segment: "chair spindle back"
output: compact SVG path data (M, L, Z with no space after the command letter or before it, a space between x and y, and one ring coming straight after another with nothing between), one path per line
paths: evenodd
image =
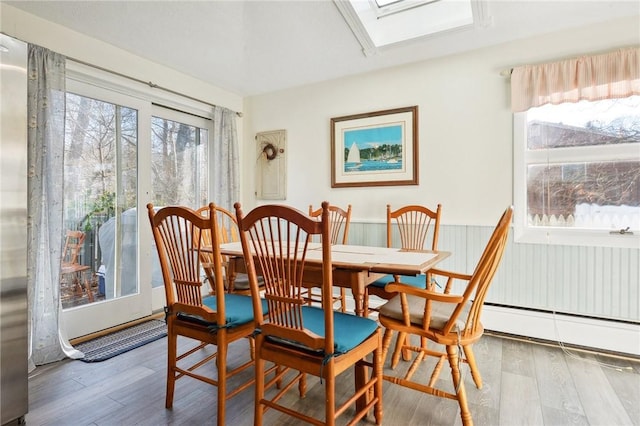
M205 217L197 212L186 207L178 206L165 207L155 212L152 204L147 204L148 210L154 238L157 246L165 287L166 298L169 309L174 305L180 305L179 311L201 315L210 319L212 312L203 312L202 300L201 259L202 249L206 247L216 257L220 257L217 234L217 227L214 204L208 204L209 217ZM221 268L214 268L221 281ZM224 307L221 312L218 308L218 316L224 318ZM202 235L206 235L211 236L210 242Z
M401 248L411 250L424 250L426 242L431 232L432 238L431 250L436 250L438 242L439 224L441 212L441 206L439 203L435 212L423 206L417 205L408 205L391 212L391 206L387 204L387 247L393 247L392 241L394 224L399 233L401 244Z
M305 289L302 283L306 281L305 266L307 255L314 249L309 246L314 235L321 235L323 243L322 248L323 262L317 273L322 274L323 298L326 306L331 306L331 275L330 244L324 244L330 240L328 203L324 202L320 221L314 219L291 207L276 205L259 206L244 216L240 204L236 202L236 211L240 232L240 237L245 255L254 304L254 316L260 328L268 335L299 342L312 349L325 349L329 354L333 349L332 314L325 315L325 323L329 322L325 339L320 338L306 329L302 319L302 309L307 303L302 293ZM262 309L259 303L256 268L261 270L264 281L264 294L269 310L269 321L264 323Z

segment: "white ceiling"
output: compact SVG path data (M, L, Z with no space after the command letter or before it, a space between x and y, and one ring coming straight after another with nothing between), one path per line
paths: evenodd
M635 0L599 1L560 0L548 1L487 0L482 2L491 22L488 26L456 30L382 48L376 55L365 56L360 45L332 0L263 1L219 1L2 1L5 3L187 74L242 96L254 95L461 52L554 31L627 16L640 16L640 2Z

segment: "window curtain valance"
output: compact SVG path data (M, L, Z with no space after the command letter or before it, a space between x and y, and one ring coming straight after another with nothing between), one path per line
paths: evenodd
M627 97L633 95L640 95L640 48L627 48L600 55L579 57L552 63L536 65L527 65L513 68L511 76L511 102L513 112L520 112L549 103L554 104L584 100L592 101Z

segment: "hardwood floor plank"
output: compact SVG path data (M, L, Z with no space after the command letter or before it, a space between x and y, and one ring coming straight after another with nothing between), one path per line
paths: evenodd
M30 409L39 409L49 402L50 402L52 394L59 393L66 394L78 391L84 388L82 384L70 377L67 378L61 377L55 380L38 380L37 377L32 376L29 380L29 405Z
M640 425L640 368L640 363L634 363L627 360L615 359L604 359L597 357L595 358L607 364L603 367L603 371L608 380L625 409L634 425Z
M535 377L526 376L505 371L502 373L500 413L500 424L508 425L512 424L523 425L540 425L544 424L537 384Z
M545 346L538 345L532 347L536 371L536 376L543 413L549 408L580 416L584 416L581 403L563 353L557 349ZM550 418L552 412L550 409Z
M543 407L544 424L552 426L577 425L582 425L586 426L591 425L587 419L584 415L578 414L572 412L550 407Z
M615 359L583 353L576 358L565 355L560 348L486 335L473 347L483 379L483 390L476 389L467 366L462 367L470 410L476 425L608 425L639 424L640 376L640 361ZM173 410L164 409L166 378L166 337L103 362L89 364L79 361L67 360L37 368L29 378L30 404L26 420L28 425L93 425L100 426L214 425L217 418L216 402L217 388L186 377L177 381ZM435 426L461 425L458 402L425 394L384 382L384 425ZM254 391L252 387L227 402L227 424L237 426L253 426ZM294 390L285 397L287 401L306 411L316 413L324 411L322 386L317 378L309 378L308 394L302 400ZM229 364L236 365L248 358L247 342L241 341L230 345ZM299 425L299 422L270 409L265 416L265 425ZM338 396L353 388L353 373L346 372L339 377ZM452 390L449 366L444 366L438 384L446 390ZM426 380L434 363L431 359L422 363L416 375ZM385 374L404 373L410 363L401 362L394 373L385 363ZM601 367L596 360L631 368L619 371ZM373 415L358 424L373 425ZM239 380L253 375L253 369L248 369ZM214 364L208 364L204 368L215 374ZM337 425L345 425L349 419L342 416ZM191 344L185 339L178 342L181 346Z
M500 405L502 365L502 339L491 336L483 336L473 347L476 360L482 379L483 385L481 389L477 389L471 377L468 365L464 365L464 373L467 380L465 381L469 403L490 409L488 412L494 412L499 409ZM497 417L492 423L477 423L480 424L494 424L498 421Z
M74 391L65 393L64 394L56 392L48 402L39 407L37 411L29 413L29 424L46 424L52 419L57 419L62 423L72 421L78 409L83 409L88 413L94 412L96 407L100 407L100 404L105 404L104 395L106 391L127 386L139 380L145 380L154 374L154 371L144 367L135 366L126 370L113 375L103 382L98 382Z
M605 375L597 360L591 354L577 353L575 355L565 356L566 361L574 381L576 389L580 398L584 412L590 424L599 425L615 425L620 426L633 424L628 414Z
M504 339L502 345L502 371L512 373L523 376L531 377L531 378L535 377L535 366L532 352L531 354L532 345L522 341L510 339Z

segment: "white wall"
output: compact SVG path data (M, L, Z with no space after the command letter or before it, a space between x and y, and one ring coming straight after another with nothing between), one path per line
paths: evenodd
M243 174L243 203L246 212L256 204L266 203L254 197L255 144L254 135L259 131L287 129L288 196L284 202L305 210L309 204L318 205L323 199L337 205L352 204L353 214L350 243L372 243L381 227L372 222L385 222L385 204L398 206L411 203L443 206L442 220L446 232L441 232L440 248L454 253L445 267L471 273L493 227L505 207L512 203L512 121L509 80L500 76L500 71L522 64L546 62L640 44L640 19L636 17L518 41L467 53L253 97L245 99L245 166ZM640 250L618 250L612 258L625 274L597 275L595 269L608 267L608 256L597 254L586 264L572 254L584 251L584 247L535 246L511 243L486 301L517 308L487 307L483 321L488 329L638 355L640 350L637 303L632 299L608 297L607 293L637 295L637 268ZM330 138L330 118L412 105L419 105L419 186L349 188L331 189ZM617 323L592 317L628 320L636 324ZM590 266L587 276L574 277L569 272L586 270ZM573 316L553 315L549 312L569 313ZM600 253L608 249L588 248ZM572 299L574 293L584 306ZM598 312L587 306L600 306ZM537 311L522 311L523 306Z
M39 45L71 58L126 75L146 82L150 81L158 85L210 103L226 107L235 111L242 112L243 101L241 97L225 90L205 83L187 75L137 56L108 44L86 36L54 23L42 19L0 2L0 31L23 41Z
M246 113L244 147L246 161L243 176L243 202L246 210L260 202L254 198L255 133L268 130L286 129L288 133L287 151L288 195L284 202L305 210L309 204L318 205L323 199L338 205L352 204L354 221L383 221L387 202L397 206L414 202L433 206L438 203L443 204L443 224L493 225L506 206L512 203L512 115L510 109L509 81L499 75L501 70L525 63L544 62L636 44L640 43L640 24L637 17L510 43L458 55L277 92L244 99ZM419 149L420 169L418 186L351 188L332 189L330 183L330 118L412 105L419 105Z

